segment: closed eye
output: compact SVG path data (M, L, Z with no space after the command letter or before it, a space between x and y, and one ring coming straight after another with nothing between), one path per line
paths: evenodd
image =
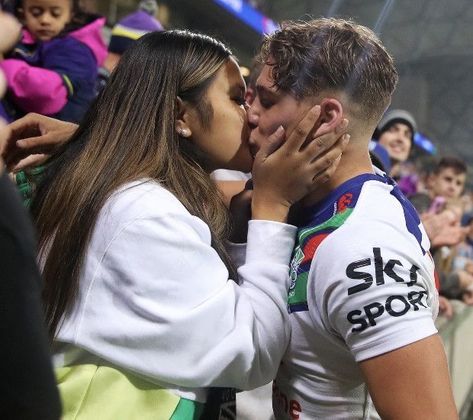
M35 17L40 17L38 16L42 15L43 11L42 9L37 7L34 7L30 9L30 13Z
M240 106L248 107L248 104L245 98L238 96L240 97L235 97L231 99L235 102Z
M274 102L266 99L264 98L259 98L259 101L262 107L266 109L267 109L274 105Z
M277 100L277 96L271 91L265 87L261 85L257 84L256 87L257 97L259 101L259 102L263 108L267 109L271 107L275 104Z

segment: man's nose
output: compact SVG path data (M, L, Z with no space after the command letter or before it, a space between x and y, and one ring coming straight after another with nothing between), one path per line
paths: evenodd
M248 118L248 122L249 126L253 129L257 127L258 123L259 117L253 105L251 105L247 112Z

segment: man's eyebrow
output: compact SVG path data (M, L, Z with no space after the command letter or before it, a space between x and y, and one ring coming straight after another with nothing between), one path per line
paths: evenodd
M256 86L256 90L258 95L268 95L276 97L278 96L278 93L268 88L267 87L257 83Z

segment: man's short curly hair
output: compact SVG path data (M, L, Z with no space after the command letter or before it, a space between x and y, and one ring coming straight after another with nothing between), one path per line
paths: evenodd
M315 95L324 90L343 91L356 104L360 105L366 118L379 118L389 104L398 79L398 75L392 58L376 35L369 29L348 20L330 18L323 18L304 22L285 22L279 30L264 38L259 59L264 63L272 66L271 74L277 88L285 92L289 92L299 99Z

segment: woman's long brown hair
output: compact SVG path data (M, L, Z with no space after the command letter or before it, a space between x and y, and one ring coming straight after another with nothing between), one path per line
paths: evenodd
M132 181L148 178L156 180L175 195L190 212L207 223L212 233L212 244L233 275L235 274L223 244L227 230L227 213L217 189L205 169L205 163L189 141L181 138L176 134L177 97L194 104L203 120L209 106L201 107L205 102L205 92L216 73L232 54L223 44L209 37L184 31L169 31L145 35L125 53L104 90L92 106L71 140L55 157L32 205L32 210L38 231L40 256L43 267L44 295L47 321L51 337L55 335L65 314L72 308L79 285L79 280L87 248L100 210L109 196L122 185Z

